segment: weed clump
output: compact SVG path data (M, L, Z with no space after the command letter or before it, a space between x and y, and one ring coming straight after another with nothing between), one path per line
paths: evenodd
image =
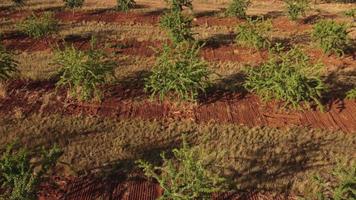
M209 76L211 74L208 68L208 64L199 58L199 51L201 47L196 44L181 43L174 47L166 45L164 46L152 71L151 76L146 79L145 90L150 92L153 98L157 93L162 101L171 92L183 100L189 100L194 101L200 92L205 92L205 89L210 85Z
M286 52L278 52L270 58L268 62L258 67L248 67L244 69L246 75L246 79L244 86L248 91L257 93L264 100L276 99L284 101L286 106L291 106L294 108L300 107L300 102L306 102L308 106L313 101L322 111L323 107L321 100L322 95L327 89L320 76L322 67L322 64L314 64L310 62L309 57L302 52L299 48L294 48Z
M259 18L254 20L253 19L249 19L248 18L247 23L239 25L236 29L236 33L237 35L235 41L239 44L246 46L253 47L257 49L265 48L269 47L270 43L269 39L268 38L268 34L272 29L272 24L270 20L265 20L261 18Z
M10 53L0 44L0 82L9 79L16 71L17 73L18 62L14 59L12 54Z
M251 2L249 1L251 0L232 0L232 1L229 5L225 12L226 15L229 16L234 17L245 18L246 16L246 11Z
M84 2L84 0L63 0L66 7L72 9L77 8L81 8L83 6Z
M1 198L9 200L33 200L37 199L36 194L39 185L48 171L55 166L58 160L62 153L60 149L55 146L48 151L43 149L39 154L35 152L31 152L24 148L17 150L14 149L14 144L10 144L12 145L8 145L0 160L0 189L3 193L0 197ZM36 163L32 162L36 158Z
M346 93L346 98L349 99L351 99L356 100L356 88L354 88L350 90Z
M181 12L184 8L185 7L186 7L192 10L193 8L192 4L192 0L165 0L167 4L169 4L171 11L176 11Z
M288 15L291 20L297 20L301 15L305 15L306 12L309 8L310 10L310 1L308 0L286 0L287 7L287 11Z
M348 40L347 33L348 35L347 28L348 28L346 24L340 24L334 21L330 20L322 20L315 24L313 28L312 38L317 42L322 49L323 49L324 53L334 53L340 55L344 54L344 51L347 46Z
M224 191L225 179L211 172L207 169L208 163L202 159L202 152L194 149L188 146L187 142L183 139L183 144L181 148L177 149L173 149L173 159L168 159L164 153L160 154L163 160L163 166L154 166L147 162L141 160L137 162L139 167L143 169L147 177L156 179L160 185L165 191L160 199L165 200L183 200L206 199L210 199L212 193Z
M55 57L54 61L56 65L60 68L59 73L60 75L59 80L56 85L57 87L61 87L68 86L70 91L71 96L80 100L89 100L94 98L101 99L102 93L101 89L99 89L99 85L107 83L109 77L114 77L114 69L115 63L107 59L107 55L103 52L96 49L94 41L92 43L92 48L88 51L82 51L78 50L72 46L70 47L65 47L65 49L57 51Z
M38 38L46 36L56 31L58 26L58 23L53 16L54 15L50 12L45 12L42 16L37 16L34 14L27 18L23 21L18 24L17 23L17 28L22 32L31 37Z
M117 10L121 11L125 11L126 12L135 7L136 3L134 0L117 0Z

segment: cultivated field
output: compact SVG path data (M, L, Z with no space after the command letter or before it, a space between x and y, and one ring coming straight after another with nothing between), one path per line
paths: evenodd
M131 5L129 0L85 0L81 6L71 8L61 0L28 0L23 4L16 4L11 0L1 0L0 5L0 150L0 199L155 199L163 195L163 199L301 199L349 199L355 199L356 170L356 4L351 0L335 2L292 0L252 0L242 11L244 0L197 0L191 1L137 0ZM288 10L288 5L299 2L301 12ZM174 2L183 2L183 6L175 6ZM119 8L118 2L129 3ZM231 2L240 2L232 7ZM152 169L152 165L162 167Z

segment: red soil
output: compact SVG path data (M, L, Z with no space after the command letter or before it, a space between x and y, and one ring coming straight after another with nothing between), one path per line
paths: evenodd
M201 101L199 105L182 104L177 106L169 102L150 101L147 96L141 88L132 89L121 86L116 86L111 88L107 88L108 91L101 103L83 103L70 100L67 99L65 90L61 90L55 95L53 83L47 82L31 83L18 81L11 84L7 92L8 96L0 100L0 113L6 114L13 114L20 111L24 116L35 113L57 113L69 115L75 115L79 114L101 116L113 116L119 118L138 118L150 120L175 119L173 120L190 119L199 123L211 121L242 124L250 127L259 126L282 127L299 126L332 130L340 130L346 132L356 132L356 102L349 100L329 102L330 108L325 112L321 112L313 109L297 111L285 111L278 109L279 104L275 102L266 104L261 102L258 97L250 94L244 95L238 93L228 94L210 94L208 98Z
M90 177L78 178L74 178L66 182L66 188L62 190L48 189L48 187L43 188L46 192L46 194L41 193L39 200L93 200L99 199L108 200L154 200L159 198L163 193L163 191L157 183L150 182L139 177L130 179L124 178L118 175L116 178L112 177L108 180ZM295 198L290 196L274 195L265 193L249 192L224 192L226 193L213 194L211 199L214 200L269 200L271 199L276 200L294 200Z

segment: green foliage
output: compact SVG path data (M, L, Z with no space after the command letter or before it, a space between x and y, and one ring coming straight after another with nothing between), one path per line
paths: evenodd
M15 6L21 6L25 5L25 0L11 0Z
M186 7L192 10L193 8L192 4L192 0L165 0L170 6L171 11L178 11L178 12L182 11L184 7Z
M285 107L290 105L294 108L298 108L302 101L308 102L313 101L318 105L320 109L324 109L320 100L322 93L326 91L326 87L320 77L320 74L322 66L321 64L314 64L310 62L309 57L302 52L299 48L294 48L287 52L278 52L270 58L268 62L258 67L249 67L244 70L247 77L244 86L248 91L257 93L264 100L269 100L274 98L285 102Z
M315 195L318 200L352 200L356 199L356 164L351 162L351 165L341 164L339 163L337 167L329 174L325 176L318 175L314 178L317 184L317 191Z
M45 12L42 16L37 16L34 14L27 18L23 21L18 24L17 23L17 28L22 32L26 34L31 37L38 38L43 37L52 33L56 31L58 26L58 23L53 16L54 15L50 12Z
M194 20L190 17L185 15L178 11L170 11L172 12L168 12L163 16L162 17L160 21L160 26L167 31L171 39L175 44L178 43L185 41L192 41L194 40L193 36L194 34L191 29L192 27L192 20Z
M347 46L348 41L347 32L347 28L348 28L346 24L340 24L334 21L330 20L321 20L316 24L314 25L313 30L312 37L315 41L319 43L319 46L323 49L324 53L335 53L341 56L344 52L344 50Z
M1 44L0 47L0 82L6 80L10 78L13 73L17 72L18 62L14 60L13 55L8 52Z
M251 2L249 1L251 0L232 0L232 1L229 5L225 12L226 15L229 16L238 17L242 18L246 17L246 11Z
M114 68L115 64L107 59L107 55L103 52L99 50L95 50L94 44L92 44L92 48L88 51L82 51L78 50L72 46L70 47L65 47L65 49L61 51L57 51L55 57L55 64L59 65L60 71L60 78L57 83L57 87L68 86L70 91L71 96L80 100L88 100L94 98L100 99L102 95L101 89L98 88L100 84L104 84L107 83L108 78L114 76Z
M287 5L288 15L291 20L297 20L299 16L304 15L305 15L306 9L307 11L310 7L310 0L285 0L285 1Z
M269 47L270 43L268 39L268 35L269 33L272 29L272 24L270 20L264 20L263 18L259 18L254 20L253 19L249 19L248 18L247 23L239 25L236 29L236 33L237 35L235 41L239 44L243 45L244 46L248 46L253 47L258 49L265 48Z
M156 179L164 190L164 194L159 198L162 200L180 200L211 199L211 193L222 191L226 180L211 172L207 169L209 164L204 161L201 151L195 150L189 147L185 140L183 140L183 144L181 148L173 150L174 159L168 159L163 152L161 155L163 161L163 166L154 166L147 162L141 160L137 162L144 171L146 176Z
M354 9L351 9L345 12L345 16L350 17L354 20L352 21L356 21L356 8L352 8Z
M63 0L64 3L67 8L72 8L70 9L78 8L82 7L84 3L84 0Z
M208 69L208 64L199 58L199 52L200 48L197 44L181 43L174 47L172 47L165 45L156 62L155 66L152 71L152 75L146 79L145 90L151 92L153 97L158 94L162 101L168 94L172 92L177 95L180 99L187 100L195 100L200 92L205 92L205 90L210 84L209 78L210 72Z
M42 180L44 176L49 170L55 166L57 161L61 155L61 150L55 146L47 152L44 148L38 157L35 152L30 152L26 149L22 148L17 151L14 148L14 144L12 144L7 147L0 160L0 182L1 186L0 190L4 192L0 197L1 198L9 200L33 200L37 199L36 194L38 187ZM33 162L34 159L37 162Z
M117 0L117 9L120 11L124 11L126 12L130 10L130 9L135 7L136 3L134 0Z
M356 100L356 88L354 88L350 90L346 93L346 98L348 99L352 99Z

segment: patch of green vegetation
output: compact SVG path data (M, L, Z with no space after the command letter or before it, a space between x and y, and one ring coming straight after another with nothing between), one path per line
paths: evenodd
M270 20L264 20L263 18L259 18L254 20L253 19L249 19L248 18L247 23L239 25L236 29L236 31L235 31L237 35L235 41L239 44L246 46L253 47L257 49L265 48L269 47L270 43L268 39L268 35L269 33L272 29L272 24Z
M22 32L31 37L38 38L43 37L55 32L56 31L58 27L58 23L56 19L54 18L53 13L49 12L45 12L40 16L33 14L29 17L27 18L23 21L17 24L17 26L18 30Z
M135 7L136 3L134 0L117 0L117 9L120 11L124 11L126 12Z
M150 92L154 98L158 94L161 100L167 97L171 93L178 96L179 99L186 100L195 101L199 93L204 92L206 88L210 85L209 77L210 73L208 69L208 64L199 57L199 52L201 47L196 44L181 43L174 47L166 45L162 49L150 76L145 81L145 90Z
M190 42L194 40L193 36L194 34L192 30L192 17L186 15L181 12L177 11L171 11L166 13L165 13L160 20L160 26L167 31L169 36L173 42L175 44L186 41L190 41Z
M84 3L84 0L63 0L64 3L67 8L72 8L70 9L78 8L82 7Z
M17 73L18 62L13 58L14 56L10 53L0 44L0 82L9 79L16 71Z
M310 10L310 0L285 0L285 1L287 5L287 11L288 15L291 20L297 20L301 15L305 15L306 12L309 8Z
M138 166L143 169L147 177L157 180L164 192L160 199L165 200L183 200L206 199L210 199L212 193L220 192L224 191L224 186L226 186L226 179L221 177L217 174L213 173L208 169L211 169L213 164L206 159L202 149L195 149L190 147L183 136L183 143L181 148L172 149L173 154L173 158L167 158L164 152L160 154L163 161L162 166L155 166L148 162L141 160L137 161Z
M327 173L318 173L313 177L314 181L310 188L314 189L311 190L306 199L331 200L351 200L356 198L356 190L355 192L356 184L356 163L354 162L349 163L345 162L338 161L335 168Z
M175 12L176 11L180 12L182 11L184 7L186 7L192 10L193 8L192 4L192 0L165 0L167 4L169 4L171 11Z
M330 20L322 20L320 21L314 25L313 30L312 37L317 43L318 41L319 46L323 49L324 53L334 53L340 55L344 54L344 51L347 46L348 40L347 31L348 27L346 24L338 23L334 21Z
M251 2L250 0L232 0L232 1L229 5L225 12L226 15L229 16L243 18L247 17L246 16L246 11Z
M356 88L349 90L346 94L346 98L348 99L352 99L356 100Z
M108 78L114 77L114 71L115 63L109 60L106 55L103 51L99 50L95 46L95 42L92 42L91 49L87 51L81 51L72 46L67 48L66 46L64 50L58 50L55 55L54 62L59 68L59 80L56 85L59 87L69 87L70 95L79 100L90 100L94 98L100 100L102 95L102 90L99 86L108 82Z
M345 13L345 16L350 17L354 20L352 21L356 21L356 8L355 8L345 11L344 15Z
M244 86L248 91L257 93L264 100L268 100L275 99L284 101L286 106L291 106L294 108L300 107L300 103L304 101L308 105L313 101L322 110L323 106L320 100L323 94L327 89L321 78L321 71L323 66L320 64L315 64L310 61L309 57L298 48L294 48L286 52L278 52L267 62L258 67L248 67L244 70L247 77Z
M0 190L3 192L0 196L1 199L14 200L33 200L37 199L36 193L38 192L38 186L42 181L47 172L55 166L58 160L62 153L60 149L55 146L51 149L47 151L43 149L40 153L36 152L32 152L25 148L21 148L15 151L14 144L10 144L3 153L0 162L0 183L1 185ZM32 161L36 159L35 163Z

